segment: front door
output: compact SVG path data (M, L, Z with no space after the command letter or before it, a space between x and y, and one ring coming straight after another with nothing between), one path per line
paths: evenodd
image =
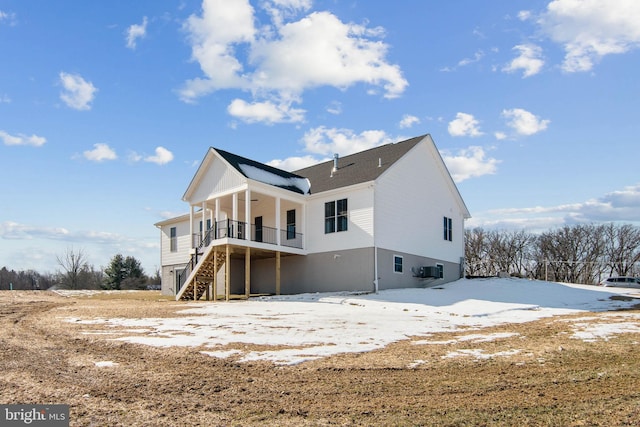
M256 216L254 221L255 227L255 241L258 242L262 242L263 240L263 219L262 215L257 217Z

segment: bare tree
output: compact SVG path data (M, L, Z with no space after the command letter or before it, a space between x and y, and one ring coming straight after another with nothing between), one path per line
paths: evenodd
M72 248L67 248L66 252L61 256L56 257L58 263L64 271L60 275L60 281L63 286L70 289L80 289L82 286L82 273L87 271L89 269L84 251L80 249L76 251Z
M610 275L628 276L633 274L635 264L640 262L640 228L629 225L615 225L612 223L604 226L604 236L606 244L604 257L607 262L606 265Z
M476 228L471 230L465 230L465 261L466 275L473 276L485 276L490 274L488 271L488 262L489 258L487 252L486 232L481 228Z

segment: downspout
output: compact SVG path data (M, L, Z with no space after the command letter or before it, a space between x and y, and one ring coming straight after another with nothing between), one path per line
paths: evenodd
M374 256L374 292L376 295L379 291L378 263L378 250L376 242L376 215L375 192L375 182L372 187L373 189L373 234Z
M374 294L378 294L379 289L378 270L378 264L377 245L376 247L374 242ZM375 237L374 235L374 239L375 241Z

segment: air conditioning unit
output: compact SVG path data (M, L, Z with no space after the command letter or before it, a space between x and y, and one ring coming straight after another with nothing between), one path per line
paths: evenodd
M440 276L440 271L438 267L432 266L423 266L418 269L418 272L417 277L424 278L439 278Z

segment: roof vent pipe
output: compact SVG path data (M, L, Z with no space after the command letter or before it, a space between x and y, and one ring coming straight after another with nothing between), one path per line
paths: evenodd
M338 166L339 154L335 153L334 156L334 162L333 166L332 173L337 171L338 170Z
M380 157L378 160L378 168L382 167L382 161Z

